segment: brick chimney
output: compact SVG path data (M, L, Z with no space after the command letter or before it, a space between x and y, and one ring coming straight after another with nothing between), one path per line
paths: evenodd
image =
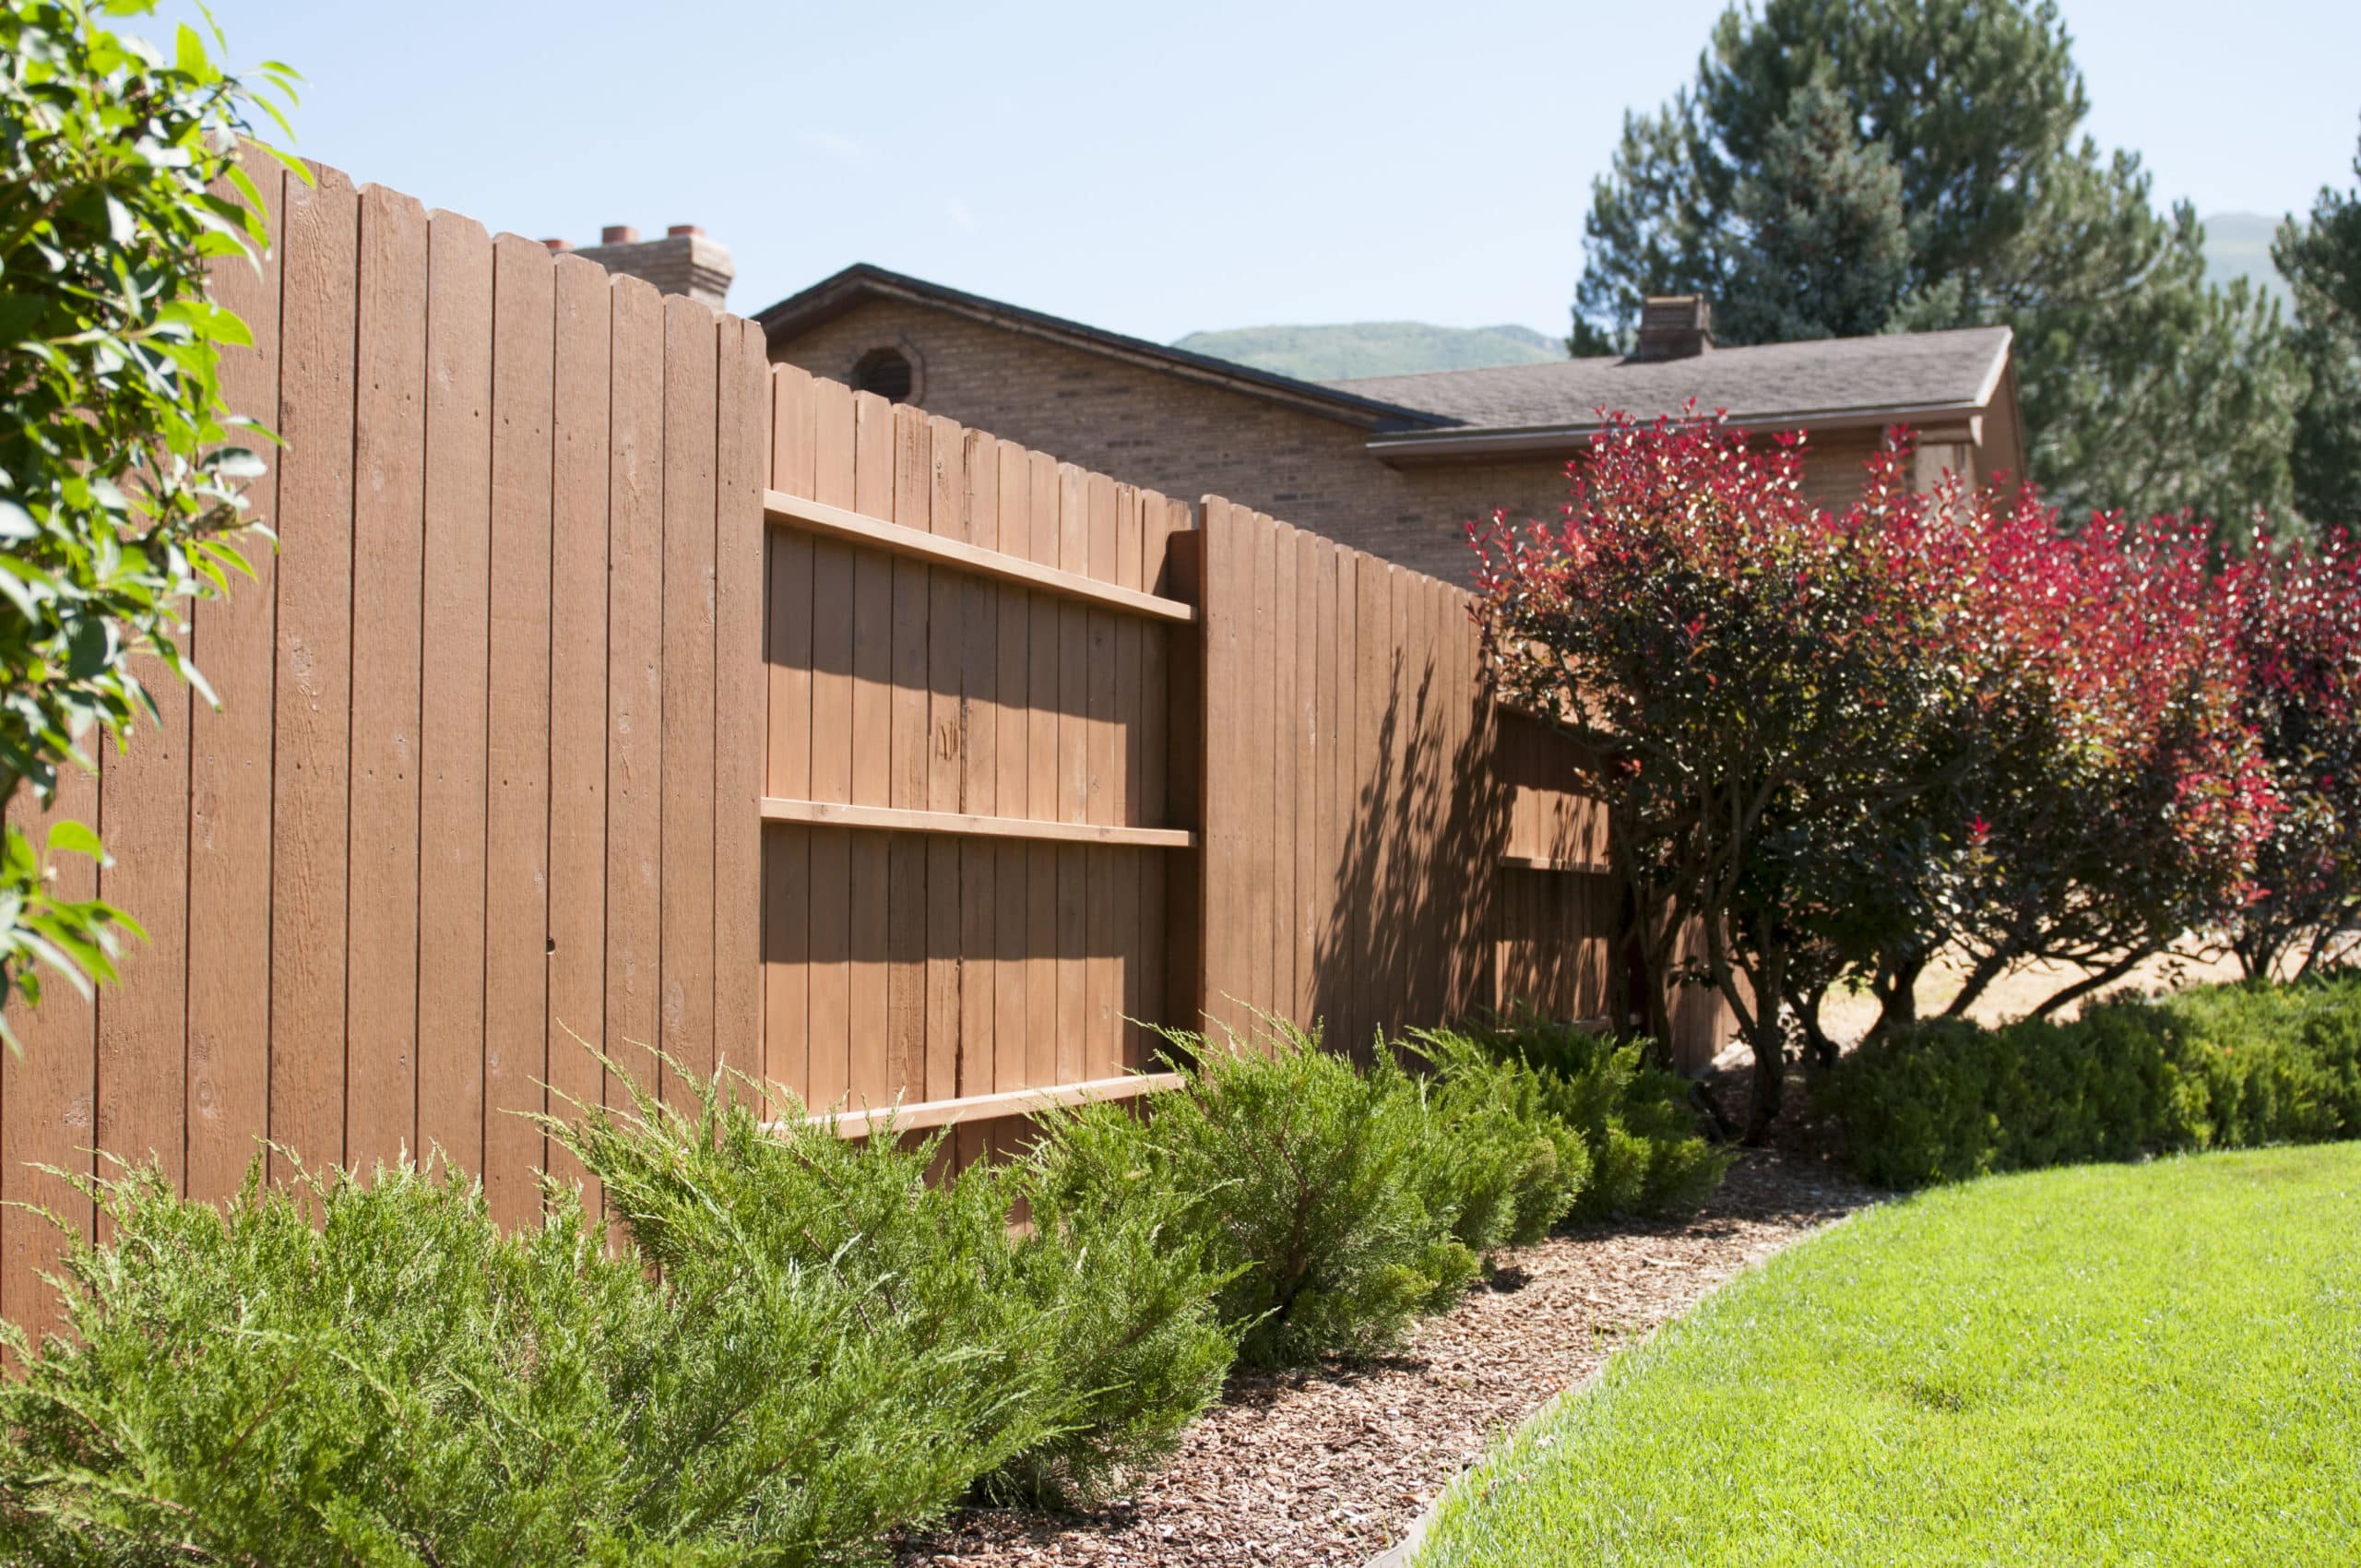
M645 279L668 294L683 294L717 309L723 308L735 268L730 252L694 224L672 225L662 238L642 241L634 227L614 224L602 229L599 244L584 246L574 252L615 272Z
M1649 297L1643 300L1640 322L1631 359L1640 362L1665 361L1698 356L1713 349L1710 301L1703 295Z

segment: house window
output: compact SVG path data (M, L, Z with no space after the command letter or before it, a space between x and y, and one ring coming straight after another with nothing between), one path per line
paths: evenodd
M896 403L912 401L917 388L917 372L910 356L898 347L881 347L869 350L855 363L850 381L856 390L871 392Z

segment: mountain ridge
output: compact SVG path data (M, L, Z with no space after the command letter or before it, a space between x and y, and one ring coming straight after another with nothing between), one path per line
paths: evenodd
M1173 341L1172 347L1308 381L1322 382L1548 362L1566 358L1563 341L1520 324L1461 329L1410 320L1323 325L1281 325L1196 331ZM2204 218L2206 278L2221 285L2242 277L2289 308L2289 291L2271 261L2270 246L2281 219L2252 212L2221 212Z
M2292 307L2292 299L2285 279L2279 275L2271 257L2271 244L2283 219L2252 212L2224 212L2203 217L2205 269L2207 281L2223 284L2242 277L2268 295L2278 298L2284 313Z
M1431 370L1468 369L1563 359L1563 343L1527 327L1510 325L1460 329L1419 322L1394 321L1313 326L1282 325L1192 332L1174 341L1171 347L1310 381L1330 381Z

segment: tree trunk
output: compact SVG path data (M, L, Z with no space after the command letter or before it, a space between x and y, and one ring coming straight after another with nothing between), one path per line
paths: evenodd
M1820 1011L1828 987L1823 983L1805 992L1787 998L1788 1004L1794 1011L1803 1032L1806 1060L1815 1067L1833 1068L1837 1061L1838 1050L1834 1042L1826 1035L1820 1019Z
M2028 1016L2034 1018L2046 1018L2068 1003L2076 1000L2121 978L2150 955L2148 951L2137 951L2096 972L2063 988L2046 1000Z
M1915 955L1880 960L1875 988L1880 1005L1880 1015L1869 1032L1869 1039L1880 1038L1894 1028L1913 1024L1919 1018L1915 988L1928 965L1926 956Z
M1997 956L1987 956L1977 964L1962 989L1943 1013L1944 1017L1964 1017L1973 1004L2006 968L2008 961Z
M1783 1106L1785 1064L1782 1018L1786 965L1785 955L1775 952L1766 957L1762 972L1750 977L1754 981L1755 1005L1750 1038L1753 1059L1749 1111L1744 1141L1750 1146L1762 1145Z
M1672 1069L1675 1062L1669 990L1661 974L1655 974L1644 992L1647 1020L1647 1056L1651 1065L1668 1070Z
M1612 965L1624 994L1622 1009L1616 1020L1618 1036L1630 1037L1630 1020L1636 1015L1646 1060L1652 1065L1670 1070L1674 1065L1670 993L1669 960L1678 944L1678 927L1667 929L1665 915L1650 909L1627 884L1626 930L1619 964Z
M1763 1003L1752 1042L1753 1059L1748 1119L1744 1142L1750 1146L1762 1145L1783 1105L1785 1074L1784 1043L1777 1024L1779 1006L1775 1000Z
M1689 1097L1692 1109L1700 1112L1709 1123L1714 1141L1726 1144L1737 1140L1740 1133L1739 1124L1730 1119L1704 1080L1691 1080Z
M2316 934L2308 950L2304 960L2294 979L2297 980L2307 980L2319 970L2324 955L2329 951L2333 940L2332 933L2323 931ZM2264 978L2271 978L2276 973L2277 962L2275 956L2273 962L2263 970Z
M2239 965L2242 976L2248 980L2272 976L2276 971L2280 954L2276 945L2262 937L2249 936L2232 944L2232 951Z

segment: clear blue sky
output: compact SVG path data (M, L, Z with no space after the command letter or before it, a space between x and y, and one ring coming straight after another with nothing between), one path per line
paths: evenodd
M214 0L235 61L283 58L310 78L297 123L301 152L505 230L592 243L601 224L698 222L733 249L740 271L730 304L748 314L857 259L1162 341L1200 327L1389 318L1564 329L1590 179L1606 165L1626 106L1654 107L1689 77L1720 0L1561 5L1457 0L1448 4L967 4L718 0L671 6L601 0ZM2164 200L2186 196L2203 212L2300 208L2324 181L2348 186L2361 113L2361 6L2349 0L2064 0L2102 141L2141 150Z

